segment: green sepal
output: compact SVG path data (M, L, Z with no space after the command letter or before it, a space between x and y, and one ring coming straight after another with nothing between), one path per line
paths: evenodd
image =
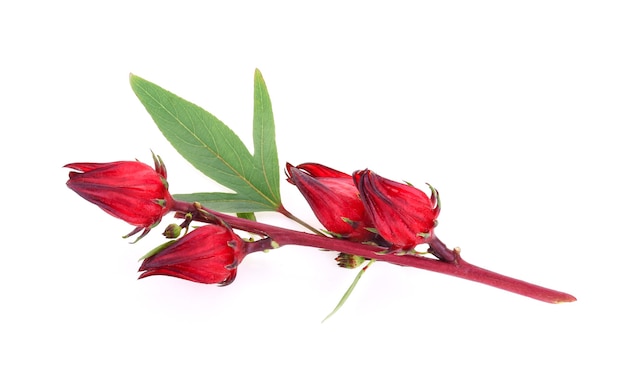
M374 234L379 234L379 232L376 228L372 227L368 227L364 228L364 229Z
M340 234L332 232L328 230L322 229L318 229L322 232L325 233L330 236L339 239L344 238L344 236Z
M146 259L157 254L168 247L175 243L178 240L170 240L154 248L147 253L138 260L141 261Z

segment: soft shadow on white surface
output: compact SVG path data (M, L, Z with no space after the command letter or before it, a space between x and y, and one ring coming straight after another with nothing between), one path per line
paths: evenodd
M0 341L5 368L0 387L138 388L337 388L341 387L428 388L621 388L626 382L617 363L626 345L623 334L624 258L622 252L624 208L623 149L625 70L623 8L616 2L564 4L529 1L514 7L496 2L364 5L352 6L319 2L307 6L268 4L123 3L97 7L86 3L0 5L3 63L0 73L4 140L0 146L4 171L2 200L8 210L2 228L5 252L0 282L3 317ZM107 215L66 188L67 170L60 167L72 161L150 160L150 149L164 157L172 192L210 191L218 187L188 165L162 136L129 87L128 74L133 72L209 110L251 144L253 69L262 70L273 104L281 164L315 161L349 172L367 167L391 179L436 185L444 201L437 234L450 246L460 246L466 259L476 265L575 295L578 303L549 305L478 284L418 270L376 263L366 274L345 306L327 322L320 324L350 284L356 273L335 267L332 254L308 248L288 247L247 257L234 284L222 289L159 276L137 281L138 258L160 242L159 229L134 246L120 238L133 228ZM283 201L289 210L313 223L317 222L296 189L283 182ZM296 227L283 218L265 212L258 217L266 222Z

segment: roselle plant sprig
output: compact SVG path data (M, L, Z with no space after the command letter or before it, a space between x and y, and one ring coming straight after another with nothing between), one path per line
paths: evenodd
M307 246L337 252L335 260L341 268L360 268L353 282L330 315L340 308L370 265L378 261L428 270L478 282L549 303L571 302L576 300L572 295L509 277L472 265L463 259L458 248L449 249L435 233L441 202L439 192L428 183L430 195L412 185L382 177L367 168L349 174L318 163L287 164L284 168L287 182L295 186L305 198L323 228L314 227L287 211L281 200L279 167L272 108L268 92L261 74L257 69L254 76L253 155L233 131L207 111L142 78L130 75L131 87L163 134L180 154L205 175L234 192L204 192L171 195L167 181L167 172L161 158L153 154L154 168L137 161L122 161L107 163L72 163L64 166L71 169L67 185L82 197L135 227L125 238L139 234L134 243L155 228L166 214L172 213L179 222L170 224L164 231L165 242L147 253L142 259L139 278L157 275L175 277L199 283L227 285L234 281L241 263L250 253L274 251L285 245ZM299 223L306 232L257 222L255 212L275 211Z

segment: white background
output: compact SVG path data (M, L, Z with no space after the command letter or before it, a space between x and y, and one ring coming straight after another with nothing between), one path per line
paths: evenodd
M513 389L624 388L624 268L624 144L626 89L626 14L620 1L322 2L112 2L26 1L0 7L0 83L3 181L2 266L0 273L0 388L36 388L266 388ZM321 325L356 274L334 266L333 254L307 248L287 247L246 257L235 283L225 289L160 276L137 281L138 258L161 241L159 230L133 246L120 237L133 228L111 217L66 188L67 162L137 160L150 162L150 149L161 155L168 167L170 188L176 193L219 189L182 159L162 136L128 85L128 73L135 73L209 110L251 144L253 69L261 69L273 100L280 164L315 161L349 172L367 167L389 178L436 185L444 202L437 234L450 246L461 246L465 258L476 265L576 295L578 303L551 305L467 281L378 262L368 271L342 311ZM296 189L283 181L283 202L288 209L312 223L317 223ZM267 213L258 215L265 222L293 227L282 217Z

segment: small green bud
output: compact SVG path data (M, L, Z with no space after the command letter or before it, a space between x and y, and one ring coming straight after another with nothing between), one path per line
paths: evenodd
M352 254L340 253L336 259L335 259L340 267L345 268L352 269L360 266L366 259L364 257Z
M167 227L163 233L163 234L166 238L170 238L170 239L179 237L180 234L182 229L179 225L175 224L171 224L167 226Z

